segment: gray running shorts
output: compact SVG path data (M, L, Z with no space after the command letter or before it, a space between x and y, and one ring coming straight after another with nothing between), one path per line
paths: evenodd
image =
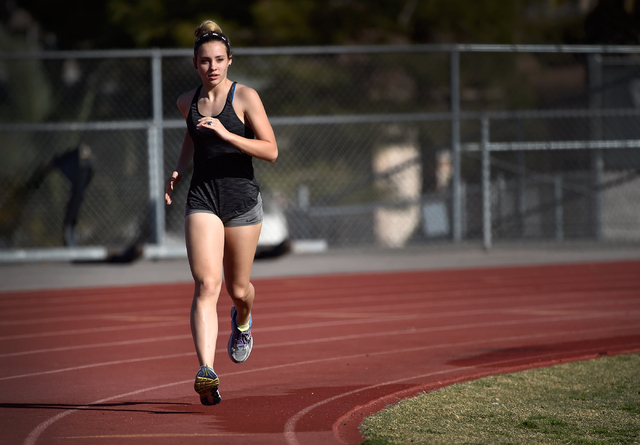
M230 218L222 219L224 227L237 227L255 225L261 223L263 220L263 210L261 194L258 194L258 203L251 209L243 214ZM192 209L186 206L185 217L194 213L203 213L216 214L210 210Z

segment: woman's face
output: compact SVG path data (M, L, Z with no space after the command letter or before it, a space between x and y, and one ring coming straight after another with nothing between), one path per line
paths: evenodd
M199 47L195 58L193 59L195 68L197 69L204 85L215 86L221 83L227 76L227 70L232 61L227 54L227 47L222 41L212 41L203 44Z

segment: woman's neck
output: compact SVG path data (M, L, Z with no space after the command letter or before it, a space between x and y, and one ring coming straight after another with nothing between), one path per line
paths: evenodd
M216 85L212 86L203 84L203 87L201 91L201 97L205 96L212 100L216 101L218 99L222 96L226 97L229 89L232 82L227 78L226 78Z

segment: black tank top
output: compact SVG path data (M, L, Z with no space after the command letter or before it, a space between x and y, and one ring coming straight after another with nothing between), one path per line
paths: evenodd
M202 86L200 86L194 95L187 118L187 127L194 144L194 170L187 199L187 206L193 209L210 210L222 219L231 218L244 213L256 206L258 202L259 186L255 179L251 156L246 154L228 142L224 141L212 130L206 128L196 129L197 122L203 116L198 109L198 100ZM237 135L251 139L255 137L253 131L240 120L232 106L236 83L234 82L229 91L224 108L217 117L227 130Z

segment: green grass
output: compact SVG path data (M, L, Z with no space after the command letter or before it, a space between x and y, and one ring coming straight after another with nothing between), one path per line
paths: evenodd
M474 381L457 384L401 402L365 419L361 427L365 445L402 444L594 444L640 444L640 354L631 354L573 363L509 374L492 376Z

